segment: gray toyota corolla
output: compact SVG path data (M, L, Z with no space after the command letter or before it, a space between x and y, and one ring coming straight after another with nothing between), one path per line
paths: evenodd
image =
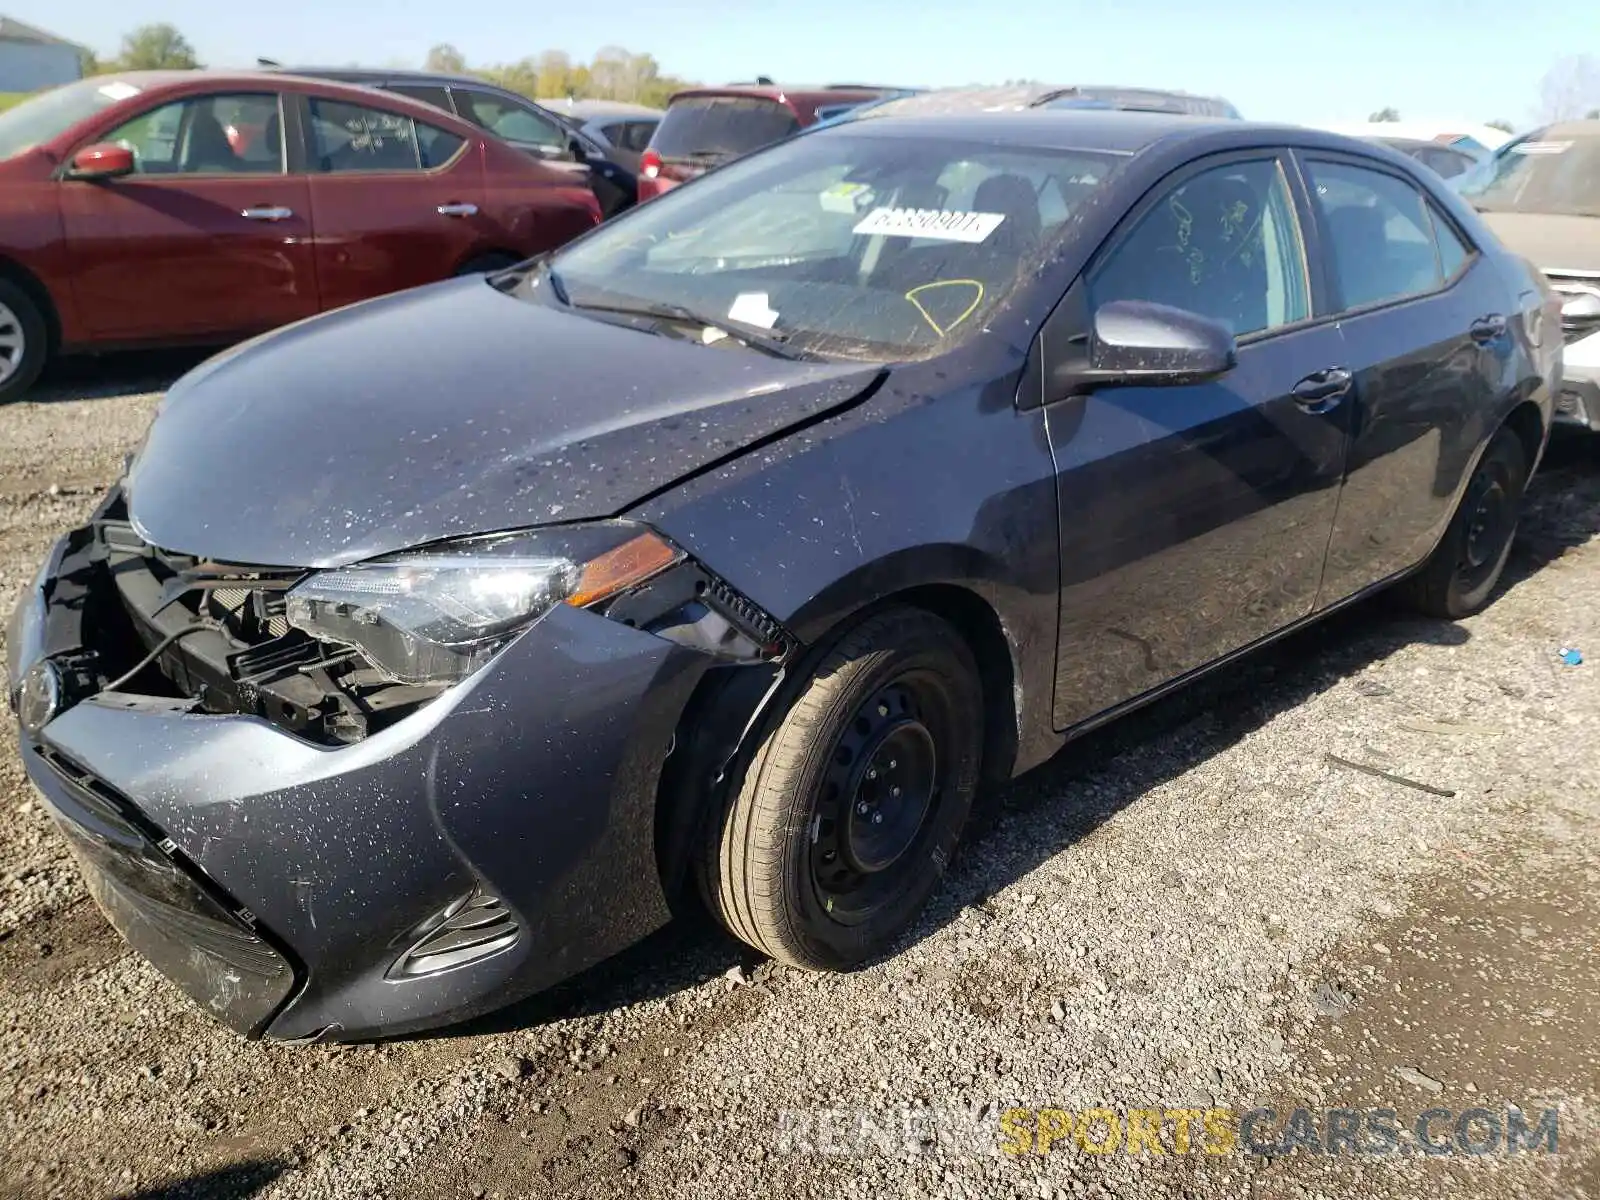
M1522 490L1545 445L1561 336L1556 299L1440 182L1390 150L1303 130L1124 113L1036 111L863 119L792 139L655 200L543 261L351 306L226 351L173 386L129 468L86 525L61 538L12 619L7 663L25 763L112 922L198 1002L241 1033L291 1040L373 1037L459 1020L571 975L659 927L690 880L731 931L786 964L842 970L887 951L905 932L951 858L977 786L1033 767L1077 733L1375 589L1397 582L1425 612L1457 618L1486 604L1509 552Z

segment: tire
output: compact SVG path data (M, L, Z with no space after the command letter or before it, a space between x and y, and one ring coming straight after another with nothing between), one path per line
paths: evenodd
M982 685L970 649L950 624L923 610L897 606L867 618L840 636L757 747L726 810L713 815L696 865L701 891L710 909L732 934L776 960L804 969L845 970L879 956L909 926L939 882L970 811L979 775L984 719Z
M456 272L457 277L497 272L515 265L521 260L510 254L500 253L490 253L473 258L458 268Z
M49 356L49 330L38 304L26 291L8 279L0 278L0 406L22 397L37 379Z
M1407 603L1424 614L1452 620L1470 616L1486 606L1500 578L1514 540L1521 505L1528 478L1528 455L1520 439L1511 429L1502 427L1494 436L1476 468L1454 516L1441 541L1424 565L1402 585Z

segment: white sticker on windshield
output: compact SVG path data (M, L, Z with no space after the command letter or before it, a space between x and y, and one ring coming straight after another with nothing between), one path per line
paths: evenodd
M139 94L140 88L122 81L114 81L98 87L98 93L113 101L122 101Z
M853 233L859 235L881 235L912 238L924 238L969 243L981 243L1004 221L1004 214L992 213L880 207L875 209L854 227Z
M769 307L767 293L742 293L737 296L728 310L728 319L770 330L775 324L779 316L778 312Z
M1512 147L1512 152L1521 155L1538 155L1563 153L1571 147L1572 141L1556 141L1552 142L1529 142L1521 143Z
M819 200L823 210L850 215L855 215L872 203L873 193L869 184L854 182L839 182L820 192Z

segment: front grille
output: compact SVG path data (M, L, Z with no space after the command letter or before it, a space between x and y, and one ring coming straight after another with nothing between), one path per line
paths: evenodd
M508 907L495 896L479 889L449 906L440 922L395 961L388 973L391 978L406 978L430 974L475 962L507 948L517 940L520 930Z

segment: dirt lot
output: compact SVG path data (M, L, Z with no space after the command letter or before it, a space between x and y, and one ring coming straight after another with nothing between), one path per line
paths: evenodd
M1540 474L1506 589L1487 614L1458 626L1407 619L1380 601L1347 614L1079 744L1045 767L987 797L948 885L898 957L850 977L809 977L758 962L704 924L680 924L596 972L468 1029L377 1046L294 1048L244 1043L211 1023L120 943L90 903L21 773L9 735L0 751L0 1195L36 1197L837 1196L1564 1196L1600 1195L1600 958L1600 736L1600 454L1569 445ZM59 372L37 401L0 410L0 605L8 610L53 536L86 512L141 433L161 387L185 362L156 357ZM1394 1109L1403 1131L1428 1107L1451 1110L1429 1127L1436 1140L1451 1135L1454 1113L1477 1106L1509 1131L1509 1104L1533 1127L1546 1107L1558 1110L1558 1151L1421 1154L1408 1133L1391 1155L1320 1154L1333 1108ZM1179 1153L1173 1117L1155 1149L1092 1154L1109 1127L1038 1153L1039 1109L1256 1109L1256 1150ZM1329 762L1329 753L1450 792L1437 795ZM1027 1130L1026 1153L1005 1154L1001 1117ZM1583 647L1590 663L1562 666L1559 647Z

